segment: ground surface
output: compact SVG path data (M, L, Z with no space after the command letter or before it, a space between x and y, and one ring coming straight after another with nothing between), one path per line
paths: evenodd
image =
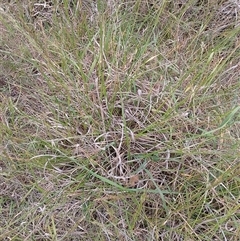
M240 2L236 0L222 1L213 0L205 1L148 1L144 0L128 1L122 0L80 1L0 0L0 214L0 240L100 240L157 240L170 241L217 240L238 241L240 234L240 100L239 93L240 47Z

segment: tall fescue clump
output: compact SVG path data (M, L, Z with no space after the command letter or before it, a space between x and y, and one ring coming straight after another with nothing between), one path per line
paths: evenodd
M131 1L109 0L101 1L67 0L39 1L4 1L0 3L0 116L0 169L0 198L1 202L0 240L199 240L239 240L239 143L240 134L239 117L239 10L239 1L149 1L143 0Z

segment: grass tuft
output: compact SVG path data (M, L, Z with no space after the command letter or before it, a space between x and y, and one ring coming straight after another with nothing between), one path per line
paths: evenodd
M0 240L7 240L188 240L239 240L239 191L240 187L239 172L240 119L239 94L240 87L239 76L239 5L237 1L148 1L144 0L128 1L113 0L95 1L36 0L8 1L2 0L0 6L0 117Z

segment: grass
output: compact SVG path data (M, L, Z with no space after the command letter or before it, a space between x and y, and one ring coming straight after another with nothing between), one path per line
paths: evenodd
M239 4L235 1L189 1L185 4L168 1L111 1L39 1L4 1L0 3L0 110L0 132L1 136L0 153L0 240L156 240L224 240L233 241L239 239L240 207L239 203L240 191L240 157L239 56Z

